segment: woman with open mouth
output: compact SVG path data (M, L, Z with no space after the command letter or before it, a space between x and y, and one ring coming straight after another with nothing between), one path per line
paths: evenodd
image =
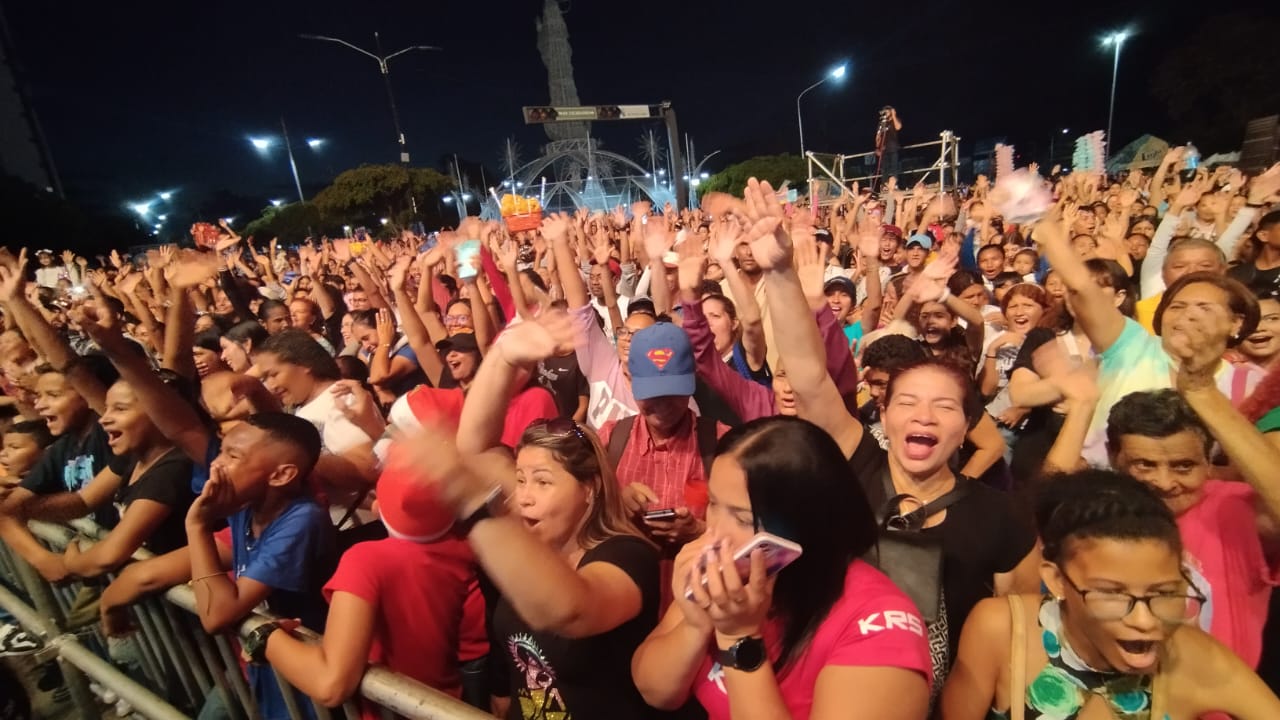
M516 442L514 468L502 443L507 406L518 389L525 387L538 362L574 345L572 325L564 313L547 313L541 318L511 326L486 354L463 406L456 443L430 428L407 445L412 467L429 468L441 497L458 518L454 531L465 538L500 595L492 606L491 663L496 664L494 711L498 717L638 718L652 714L631 680L631 656L657 622L660 599L659 550L633 526L605 450L594 433L570 419L534 420Z
M984 598L1012 592L1033 591L1038 585L1036 571L1039 561L1034 534L1005 493L959 475L949 464L983 410L970 372L934 358L900 368L890 376L882 402L881 416L888 445L886 450L847 409L825 365L821 336L808 310L804 290L792 262L793 244L781 240L771 228L784 219L777 203L764 200L773 192L769 184L752 179L746 189L748 213L753 222L751 249L764 268L769 309L774 321L775 338L795 396L799 416L826 430L844 453L877 518L886 523L896 517L937 550L941 565L937 574L882 561L882 567L892 579L898 570L919 571L915 577L930 580L930 590L917 601L930 600L934 616L925 618L935 684L941 684L950 666L956 636L971 608ZM925 277L932 285L930 297L937 299L942 286L939 278ZM792 226L791 232L800 240L805 228Z
M1242 660L1192 622L1206 598L1185 576L1178 525L1163 501L1142 483L1112 471L1088 470L1060 477L1045 488L1036 509L1045 561L1039 570L1048 595L1026 594L985 600L975 607L964 627L958 658L942 697L943 720L1118 718L1122 720L1178 720L1222 712L1240 720L1280 717L1280 701Z

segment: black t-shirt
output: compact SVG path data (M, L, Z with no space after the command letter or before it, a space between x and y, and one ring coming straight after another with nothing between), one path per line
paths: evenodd
M79 433L69 433L61 435L47 448L39 461L29 472L20 485L36 495L49 495L65 492L75 492L83 488L100 472L109 466L114 466L118 459L111 451L107 442L107 436L95 414L85 430ZM113 528L118 518L113 507L105 506L94 513L94 521L106 528Z
M121 475L125 481L117 492L114 501L117 510L122 517L129 505L137 500L149 500L168 506L170 513L143 545L154 554L163 554L187 545L185 518L188 510L195 497L191 489L192 461L181 451L175 448L168 452L147 469L134 482L129 482L137 464L136 459L128 458L123 465Z
M576 351L563 356L555 356L542 361L538 364L537 383L551 393L555 401L559 417L571 419L578 408L579 397L589 397L589 384L578 363Z
M993 575L1013 570L1035 546L1036 536L1029 522L1019 515L1011 499L1007 494L978 482L971 482L967 494L947 509L943 522L922 532L939 538L943 551L943 588L949 632L950 657L954 658L961 629L968 614L979 601L994 594ZM879 513L887 501L885 479L890 471L888 455L868 432L864 432L858 446L848 462L866 493L872 510Z
M575 720L647 718L656 712L647 706L633 684L630 665L633 652L657 624L660 595L659 557L657 550L638 537L616 536L585 553L578 567L594 562L607 562L620 568L636 583L642 595L641 613L616 628L592 637L569 639L552 633L533 631L503 598L494 611L491 639L491 662L495 667L495 694L511 696L508 719L571 717Z
M1253 263L1240 263L1228 269L1228 276L1249 286L1263 288L1280 287L1280 267L1260 271Z

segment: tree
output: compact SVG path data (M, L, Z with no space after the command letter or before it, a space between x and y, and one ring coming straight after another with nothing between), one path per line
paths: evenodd
M428 226L439 224L437 200L454 185L448 176L430 168L407 168L396 164L374 165L367 164L340 174L330 185L315 196L313 203L325 221L339 225L343 224L377 226L379 218L388 217L400 226L408 225L412 215L412 200L416 200L420 215Z
M1280 54L1275 53L1275 39L1280 33L1280 23L1274 17L1239 13L1209 19L1197 26L1190 36L1174 45L1157 70L1152 87L1154 95L1164 101L1181 137L1192 139L1205 151L1239 149L1245 124L1251 119L1272 114L1280 107L1280 88L1274 80L1280 76Z
M790 181L793 187L803 185L807 178L807 164L801 157L793 155L771 155L754 157L726 168L701 182L697 190L700 195L711 192L726 192L737 196L741 196L749 178L754 177L760 180L767 180L775 187L779 187L783 182Z
M243 229L242 234L264 242L277 237L286 245L300 244L306 237L321 234L336 235L341 226L334 223L326 223L315 203L288 203L279 207L269 207L264 210L262 216L251 222Z

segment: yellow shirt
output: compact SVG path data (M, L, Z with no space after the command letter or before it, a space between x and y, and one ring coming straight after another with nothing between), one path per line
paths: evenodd
M1156 335L1153 327L1156 310L1163 297L1163 292L1154 296L1144 299L1138 301L1135 306L1135 318L1139 324L1151 334Z

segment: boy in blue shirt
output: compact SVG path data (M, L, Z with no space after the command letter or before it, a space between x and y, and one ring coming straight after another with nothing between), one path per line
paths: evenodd
M213 634L235 629L246 616L260 608L284 618L296 618L313 630L320 631L327 611L319 589L333 571L334 536L327 512L306 495L305 482L320 453L320 436L310 422L290 414L271 412L252 415L228 432L210 468L210 478L186 517L188 547L126 568L104 594L101 609L108 634L120 631L123 607L142 594L163 589L189 579L196 596L197 613L204 629ZM264 720L288 719L283 697L269 668L252 665L248 668L249 682ZM203 720L231 717L220 694L210 695L199 717ZM215 533L224 518L229 527ZM299 697L299 705L309 710L309 703Z

